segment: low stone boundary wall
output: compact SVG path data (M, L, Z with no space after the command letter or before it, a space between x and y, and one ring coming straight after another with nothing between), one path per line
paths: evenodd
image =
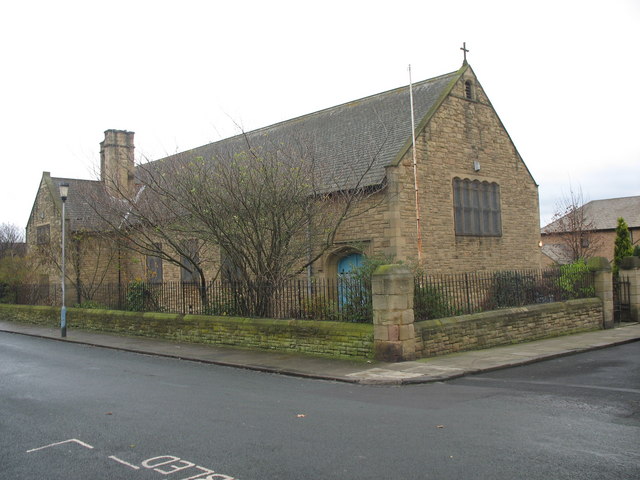
M468 315L418 322L414 323L416 334L416 357L427 357L517 343L573 333L602 329L603 315L603 302L598 297L499 310Z
M352 359L367 359L373 357L373 326L369 324L356 324L340 322L293 320L279 320L154 313L68 308L67 313L67 327L71 336L74 328L79 329L159 338L196 343L223 345L237 347L291 352ZM0 304L0 315L4 320L55 327L60 326L60 309L56 307L9 305Z
M301 353L349 359L368 359L374 357L374 325L298 320L279 320L117 311L68 308L67 313L68 330L79 329L159 338L196 343L223 345L245 348ZM469 315L418 322L411 324L415 331L415 353L411 358L421 358L522 342L603 328L603 302L599 297L485 312ZM60 309L56 307L29 306L0 304L0 316L8 321L58 327L60 323ZM396 343L403 340L402 330L398 327Z

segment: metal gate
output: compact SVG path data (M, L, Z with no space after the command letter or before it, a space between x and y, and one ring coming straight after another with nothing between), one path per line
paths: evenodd
M630 321L630 283L628 277L624 277L620 276L616 277L614 275L613 282L613 292L614 314L614 322L625 322Z

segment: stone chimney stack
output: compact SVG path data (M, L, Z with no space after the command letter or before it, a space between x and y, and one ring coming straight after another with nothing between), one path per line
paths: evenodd
M133 194L135 186L134 155L134 132L110 129L105 131L105 139L100 143L101 173L101 179L105 184L108 190L112 196L129 196Z

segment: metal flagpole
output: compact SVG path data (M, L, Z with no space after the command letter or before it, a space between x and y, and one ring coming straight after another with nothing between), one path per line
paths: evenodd
M411 65L408 66L409 78L410 104L411 116L412 144L413 168L414 184L416 219L418 262L420 266L422 263L422 239L420 219L419 194L417 168L417 160L415 143L415 123L414 112L413 93L411 73Z

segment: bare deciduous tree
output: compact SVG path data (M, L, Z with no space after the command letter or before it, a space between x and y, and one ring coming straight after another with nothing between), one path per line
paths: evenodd
M546 233L553 234L569 253L572 261L589 258L601 246L601 240L596 234L595 223L589 216L585 208L585 202L581 188L575 189L570 185L569 193L561 198L556 205L556 210L552 218L552 222L546 227Z
M149 187L164 196L173 196L185 211L187 227L206 242L219 247L224 263L226 280L241 282L247 289L245 294L258 314L267 313L272 293L286 280L299 273L316 260L333 244L338 229L348 219L361 214L370 206L361 201L375 192L359 185L367 170L362 171L355 184L344 190L328 188L317 180L319 174L312 150L306 142L291 142L285 145L265 141L259 146L253 146L245 135L246 149L238 152L219 152L216 157L208 159L186 157L167 166L170 172L163 172L161 180L150 171L147 178L154 178Z
M16 293L15 288L19 285L29 281L33 276L33 269L29 268L28 260L25 258L24 237L23 232L20 228L13 224L3 222L0 226L0 302L14 302Z
M365 157L358 170L349 171L342 167L342 174L333 176L329 168L318 168L314 154L313 142L288 139L286 143L265 137L256 138L243 133L233 147L218 146L209 158L197 157L188 152L159 161L137 165L137 179L142 185L134 192L118 192L118 198L109 197L108 206L103 202L92 202L96 211L108 227L122 237L129 248L147 255L155 255L182 268L194 270L199 277L203 304L207 301L206 274L216 277L222 272L227 282L240 282L245 286L241 301L250 303L254 312L259 315L268 312L272 294L286 280L298 274L324 254L333 244L339 228L346 220L361 214L374 205L376 201L364 201L375 196L380 187L369 187L363 181L376 161L380 146L368 144L369 156ZM203 264L215 248L219 254L218 268L213 273ZM201 253L203 248L210 250L205 256Z
M92 232L82 229L77 229L72 231L68 231L67 244L65 251L66 268L65 277L74 289L76 294L76 302L80 304L88 300L93 300L100 287L104 284L109 273L116 263L118 256L118 243L108 239L103 234ZM31 262L58 272L62 272L61 261L61 244L50 241L35 245Z
M118 244L99 235L81 230L77 230L70 233L69 244L66 250L67 262L67 277L76 290L76 300L79 305L88 300L94 300L99 289L105 282L110 270L116 262L118 257Z
M110 192L105 188L85 193L85 201L92 210L99 222L98 233L116 243L123 249L159 259L170 263L179 267L199 289L203 305L207 305L207 281L208 247L187 219L187 213L174 193L163 184L171 179L171 172L158 172L155 164L147 163L154 166L147 169L142 166L138 166L139 184L134 191L128 191L125 186L119 187L113 181Z
M0 226L0 258L3 258L7 256L14 256L18 254L19 250L18 246L24 241L23 231L19 227L14 224L8 223L2 223Z

